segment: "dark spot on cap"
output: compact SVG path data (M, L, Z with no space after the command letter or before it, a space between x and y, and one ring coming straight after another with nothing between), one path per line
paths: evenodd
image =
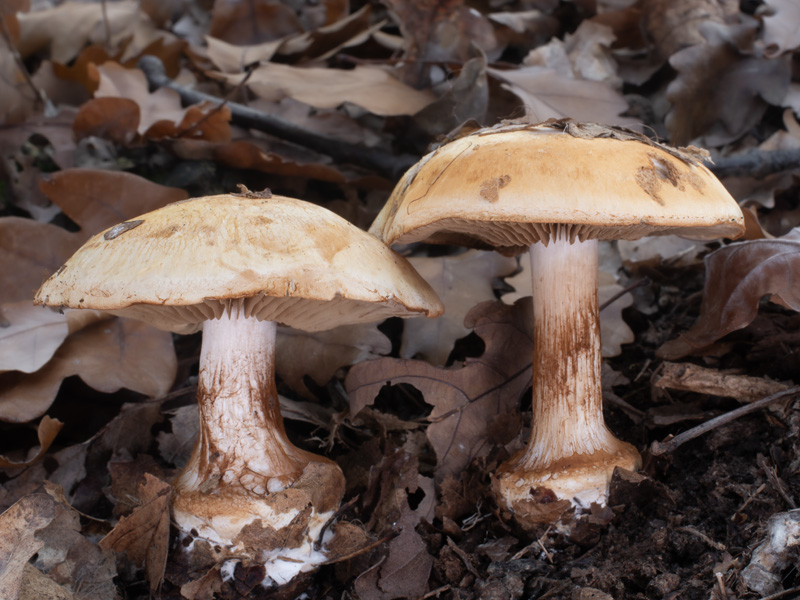
M499 190L506 186L510 182L511 178L508 174L499 177L488 179L481 183L480 190L480 197L489 202L496 202L499 198Z
M145 220L134 220L121 223L113 227L105 232L104 236L103 236L105 240L112 240L116 238L122 234L141 225Z

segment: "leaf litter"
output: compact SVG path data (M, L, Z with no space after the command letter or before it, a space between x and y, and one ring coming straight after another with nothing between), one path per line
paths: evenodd
M1 9L0 126L0 417L3 436L0 488L4 598L262 598L251 568L237 568L229 578L216 564L191 573L181 561L168 522L169 483L191 449L197 420L193 397L200 339L172 335L93 312L31 310L33 292L89 236L191 194L235 191L236 184L306 198L368 225L392 190L392 169L323 152L235 119L227 105L184 105L176 92L194 87L217 97L285 118L300 129L392 158L394 171L453 130L476 128L526 114L535 119L570 117L626 126L682 144L705 145L718 165L754 150L763 157L797 150L797 124L797 10L786 0L726 4L702 0L618 2L508 2L486 6L463 2L253 3L251 13L231 1L217 0L205 8L194 2L35 5L17 1ZM526 264L492 254L419 246L400 248L438 285L449 311L439 322L396 321L311 335L282 331L278 383L288 433L299 446L335 459L348 477L347 495L335 524L331 560L303 583L308 597L421 598L747 598L798 592L800 580L789 532L800 491L797 400L791 394L731 421L739 406L794 388L800 339L792 254L800 224L798 162L773 173L739 167L723 181L750 216L747 240L737 244L642 240L611 247L607 284L628 293L603 312L605 418L615 434L645 450L707 425L705 433L658 456L646 452L643 472L615 474L608 507L596 508L573 523L525 534L498 512L490 491L493 469L523 443L528 432L531 340ZM159 57L175 87L155 89L135 63L143 55Z

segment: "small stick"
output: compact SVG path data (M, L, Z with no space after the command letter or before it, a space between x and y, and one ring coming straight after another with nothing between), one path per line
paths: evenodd
M724 551L727 549L725 545L712 539L704 533L691 526L686 526L682 527L678 527L674 530L681 532L687 533L696 536L708 545L720 551Z
M347 555L335 558L319 564L326 565L334 564L348 560L366 553L393 539L398 535L394 531L382 538Z
M722 572L716 572L715 575L718 585L720 592L720 596L723 600L727 600L728 596L726 588L724 583L723 576Z
M719 416L686 431L665 442L653 441L650 447L650 454L658 456L672 452L684 443L702 435L722 425L732 422L740 417L765 407L778 400L800 394L800 386L796 386L780 392L776 393L744 406Z
M800 149L770 151L754 150L741 155L722 157L718 157L712 162L706 161L705 166L719 178L731 176L750 176L760 178L773 173L796 168L800 165Z
M279 117L261 112L234 102L227 102L232 121L242 126L259 130L279 138L329 156L338 162L353 164L373 171L394 181L417 160L417 157L406 155L394 155L377 149L345 142L309 131ZM184 103L189 104L207 102L217 105L223 102L220 98L181 86L167 76L163 65L157 57L149 55L140 58L137 67L143 71L151 88L167 88L177 92Z
M761 600L790 600L794 598L798 598L796 594L800 593L800 587L794 587L790 589L786 589L771 595L762 597Z
M618 292L599 305L598 311L601 312L625 294L635 289L649 285L651 282L648 277L644 277L636 281Z
M760 494L766 487L766 483L762 483L748 498L742 505L734 514L731 518L732 521L735 520L736 516L742 512L758 494Z

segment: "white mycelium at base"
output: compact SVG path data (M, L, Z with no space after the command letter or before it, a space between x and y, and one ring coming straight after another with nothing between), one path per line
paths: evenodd
M576 506L587 507L593 502L605 504L608 484L615 466L633 469L639 464L639 453L630 445L619 441L605 426L602 410L601 355L597 292L597 240L570 242L564 239L553 239L546 245L539 243L531 245L534 318L533 397L532 431L527 449L502 465L498 478L498 496L514 513L519 503L530 499L532 490L546 487L560 499L570 499Z

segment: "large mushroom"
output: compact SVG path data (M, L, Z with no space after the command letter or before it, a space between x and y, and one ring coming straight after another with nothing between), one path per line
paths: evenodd
M96 309L145 321L172 332L187 333L203 329L198 384L200 434L188 464L174 482L173 519L189 540L204 540L224 556L235 556L266 567L266 574L280 585L326 557L313 549L327 520L335 513L344 491L344 476L334 462L295 447L284 432L275 383L275 342L277 322L309 332L396 316L437 316L444 310L434 292L407 262L374 237L327 210L307 202L266 194L209 196L178 202L114 227L89 239L39 290L34 303L51 306Z
M494 249L509 255L530 251L534 310L533 411L531 437L525 450L503 463L493 484L499 504L513 513L522 524L538 519L534 498L552 498L545 489L581 508L606 501L607 485L616 466L635 470L641 463L636 448L617 439L607 428L602 415L601 354L597 292L598 240L637 239L645 235L673 233L698 239L737 237L743 233L743 216L737 204L703 164L699 149L669 149L633 131L564 120L539 124L511 123L480 131L444 145L424 157L406 173L369 230L389 244L423 241Z

